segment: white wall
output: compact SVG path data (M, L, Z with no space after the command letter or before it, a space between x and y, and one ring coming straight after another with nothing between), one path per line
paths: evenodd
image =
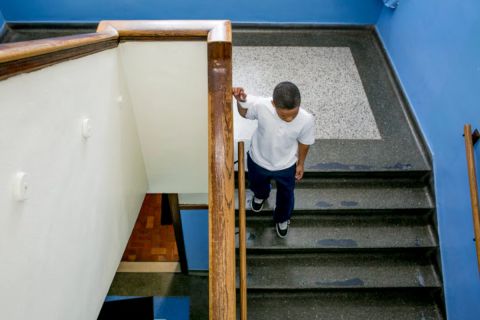
M208 91L207 46L206 42L194 41L187 42L179 41L163 42L124 42L119 47L133 106L149 183L149 192L204 193L208 191Z
M112 49L100 53L63 63L38 71L14 77L0 82L0 319L34 319L38 320L95 319L112 280L141 205L147 185L143 160L128 95L120 74L118 49ZM12 196L12 184L17 171L27 171L29 180L28 201L16 202ZM81 137L80 122L84 116L92 119L92 136L86 141ZM116 102L119 95L124 95L123 103Z

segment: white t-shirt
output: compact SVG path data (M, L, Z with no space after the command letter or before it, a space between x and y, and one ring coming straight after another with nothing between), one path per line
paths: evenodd
M272 103L272 98L259 97L248 95L247 101L239 103L242 107L247 109L246 118L252 120L258 120L258 127L252 138L250 150L250 156L255 163L264 168L271 171L276 171L288 168L295 164L298 159L298 142L307 145L312 145L315 140L315 129L313 116L302 108L294 119L290 122L286 122L279 117Z

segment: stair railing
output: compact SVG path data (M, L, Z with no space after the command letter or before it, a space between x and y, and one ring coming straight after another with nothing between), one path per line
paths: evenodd
M0 44L0 81L22 73L29 72L112 48L117 47L120 42L129 41L201 40L207 41L208 69L208 153L209 237L209 319L222 320L234 320L236 316L235 259L235 229L233 136L232 89L232 37L230 20L132 20L130 21L101 21L95 33L4 44Z
M466 154L470 189L472 211L474 226L475 240L477 256L478 267L480 273L480 215L479 204L478 187L476 173L474 151L474 146L479 139L480 135L479 131L476 128L472 133L471 125L467 123L464 127L464 134L466 150Z
M27 41L0 44L0 81L19 74L36 70L73 59L100 52L118 46L119 38L118 32L113 28L109 27L95 33L77 35Z
M245 170L244 147L244 142L240 141L238 144L238 190L239 224L239 252L240 260L239 258L240 280L240 320L247 320L247 292L246 269L246 211L245 204L246 206L245 181Z

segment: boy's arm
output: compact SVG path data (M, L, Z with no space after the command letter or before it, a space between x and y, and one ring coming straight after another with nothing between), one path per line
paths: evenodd
M301 180L303 176L304 172L304 163L307 156L309 150L309 146L315 142L315 124L313 116L310 115L308 121L302 130L300 135L297 140L298 144L298 158L295 177L297 181Z
M238 100L237 101L237 108L240 115L244 118L246 118L246 113L247 115L248 110L247 108L243 108Z
M295 177L297 181L299 181L303 178L304 170L304 162L308 153L309 149L309 145L301 144L303 143L298 142L298 161L297 161Z

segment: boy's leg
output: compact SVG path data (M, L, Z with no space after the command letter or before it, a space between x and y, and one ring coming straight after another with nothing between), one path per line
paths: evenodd
M251 158L247 152L247 162L248 172L249 188L253 191L254 195L257 199L267 199L269 196L271 187L270 180L269 171L257 165Z
M276 206L273 218L276 223L280 223L289 220L292 214L294 206L294 196L295 178L296 164L291 167L280 171L275 172L273 178L276 182L277 189L276 202Z

